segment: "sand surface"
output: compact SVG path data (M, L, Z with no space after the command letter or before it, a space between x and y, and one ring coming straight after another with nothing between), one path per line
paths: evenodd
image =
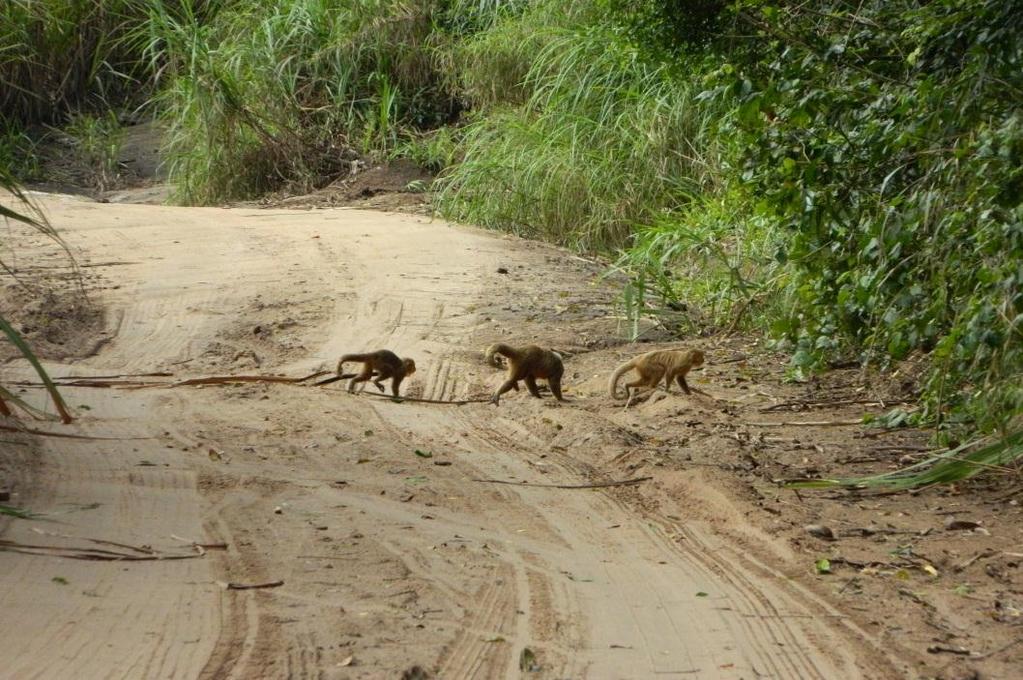
M345 392L341 383L319 388L275 383L137 390L65 387L79 420L67 427L45 423L37 427L98 439L37 438L5 444L8 484L18 490L17 504L48 515L44 521L0 523L1 538L22 545L108 550L122 555L187 557L174 560L102 561L0 551L0 676L16 678L386 678L417 677L414 667L439 678L900 678L872 635L814 590L783 573L788 547L753 528L712 485L689 484L671 505L650 502L643 484L599 489L567 489L474 481L481 479L578 486L629 477L599 462L627 456L638 444L616 418L663 417L664 401L625 412L606 396L604 381L615 359L646 348L621 347L598 371L566 359L567 404L510 392L500 405L400 403ZM170 371L175 379L224 374L304 374L333 367L339 354L385 347L416 360L420 370L402 386L410 396L440 400L486 398L503 376L483 363L479 351L492 340L534 341L582 353L593 338L610 337L613 296L596 279L601 270L551 248L423 218L346 209L303 211L104 205L53 195L42 202L82 262L96 262L90 295L105 311L104 339L86 359L48 364L54 375L104 376ZM667 397L699 421L718 419L711 405ZM7 364L4 379L32 377L26 366ZM279 587L233 590L224 585L279 582Z

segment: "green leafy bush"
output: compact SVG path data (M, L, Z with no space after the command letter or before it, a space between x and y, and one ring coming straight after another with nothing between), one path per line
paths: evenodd
M742 134L747 156L741 172L761 211L789 234L783 256L793 274L794 312L778 319L774 330L795 343L797 355L810 365L839 354L857 354L865 360L898 361L917 351L930 352L935 367L926 385L923 420L965 420L986 430L1006 428L1023 406L1021 335L1023 303L1023 117L1018 105L1023 88L1023 13L1017 2L862 2L855 12L842 2L781 6L759 1L740 2L738 16L752 37L730 54L735 68L720 69L721 97L739 103L733 133Z

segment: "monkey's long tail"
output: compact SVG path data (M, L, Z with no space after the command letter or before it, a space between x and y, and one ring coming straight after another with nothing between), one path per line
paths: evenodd
M342 367L344 363L351 362L365 362L370 358L371 354L345 354L340 358L335 372L340 375L342 372Z
M518 354L513 348L506 344L502 343L495 343L488 347L485 353L485 360L487 364L495 368L503 368L501 364L496 360L495 355L500 355L510 359L516 358Z
M637 362L635 358L617 367L609 380L608 386L610 395L613 398L619 398L617 392L617 384L623 374L624 374L633 368Z

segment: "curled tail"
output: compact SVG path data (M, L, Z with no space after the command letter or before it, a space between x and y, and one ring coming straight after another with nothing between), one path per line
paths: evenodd
M637 364L637 359L633 359L619 366L612 375L609 381L608 385L610 396L613 398L618 398L617 391L617 385L622 375L632 369Z
M495 355L500 355L510 359L517 357L518 353L513 348L506 344L502 343L496 343L489 346L485 352L485 360L488 365L497 368L504 368L497 360Z
M340 358L335 372L340 376L342 372L342 364L349 362L364 362L370 359L371 355L369 354L345 354Z

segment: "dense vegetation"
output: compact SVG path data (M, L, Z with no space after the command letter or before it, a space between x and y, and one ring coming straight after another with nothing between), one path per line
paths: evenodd
M422 0L267 0L11 0L0 13L0 48L0 163L16 171L14 144L32 125L137 102L140 92L167 126L170 172L181 201L214 202L280 189L304 190L345 174L354 158L407 156L440 173L435 203L446 216L613 255L631 281L626 297L633 314L664 311L684 332L745 329L767 333L793 355L793 378L838 360L887 366L925 356L932 367L921 383L921 408L911 416L954 438L973 432L1008 434L1020 428L1023 315L1023 2L989 0L769 2L765 0Z

